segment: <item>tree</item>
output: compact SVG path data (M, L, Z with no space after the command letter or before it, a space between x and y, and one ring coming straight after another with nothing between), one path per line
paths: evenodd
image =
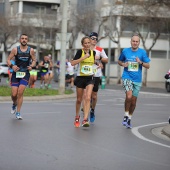
M170 3L166 0L153 0L149 1L131 0L126 0L126 3L121 2L119 1L118 5L116 5L117 10L113 10L113 8L111 14L114 16L120 16L121 18L121 24L120 26L121 28L118 35L121 35L121 32L126 30L131 31L134 33L138 33L141 39L142 45L149 55L152 49L156 43L161 34L161 33L165 33L169 35L169 31L167 29L167 25L169 25L170 21L169 17L170 15L169 10L170 12ZM147 83L147 69L144 69L144 73L143 84L145 87ZM120 67L118 70L118 80L120 76L119 73Z
M168 1L164 0L150 0L152 1L147 1L136 3L135 4L135 9L134 7L127 12L132 15L128 16L124 16L124 20L125 18L129 21L128 23L132 24L133 28L133 32L134 32L138 33L141 39L142 44L148 55L150 57L149 55L161 34L161 33L168 34L169 36L169 32L166 26L170 24L170 20L167 13L170 9L170 4ZM143 86L147 86L147 69L144 69ZM150 36L152 33L152 37Z
M17 37L17 32L18 28L16 27L10 26L9 21L10 20L6 17L2 16L0 16L0 46L3 46L4 50L3 55L2 62L6 62L6 61L8 54L8 50L19 40L15 37Z

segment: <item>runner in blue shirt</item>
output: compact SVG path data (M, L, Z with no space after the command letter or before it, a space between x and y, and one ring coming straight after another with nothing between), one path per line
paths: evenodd
M123 50L119 58L118 63L120 66L124 67L123 73L122 76L122 84L126 94L125 103L125 112L122 124L128 128L132 128L131 123L131 121L132 115L135 109L138 95L142 84L142 67L144 67L147 69L151 68L150 67L150 63L149 65L150 60L148 56L147 55L146 51L140 48L139 49L140 39L139 35L136 34L132 36L131 41L131 46L132 47L123 49Z

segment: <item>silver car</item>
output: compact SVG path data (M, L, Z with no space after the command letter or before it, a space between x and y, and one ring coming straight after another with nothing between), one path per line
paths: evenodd
M5 63L0 63L0 76L8 76L8 65Z

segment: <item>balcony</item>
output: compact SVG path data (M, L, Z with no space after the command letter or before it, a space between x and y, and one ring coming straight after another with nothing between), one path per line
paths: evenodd
M50 0L46 1L46 3L55 3L60 4L61 0ZM24 1L35 2L41 2L39 3L43 2L44 4L44 0L22 0L24 3ZM9 2L18 2L20 0L9 0Z
M30 13L23 13L21 14L17 14L14 16L10 17L10 23L12 26L19 25L28 26L33 25L35 27L52 28L58 28L60 25L60 21L59 21L60 19L58 15L44 14L38 15L40 14Z

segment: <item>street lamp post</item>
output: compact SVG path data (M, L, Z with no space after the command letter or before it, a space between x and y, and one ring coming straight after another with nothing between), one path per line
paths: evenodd
M67 33L67 14L68 4L68 0L63 0L61 1L62 3L62 18L61 33L61 49L60 64L60 68L61 72L60 73L59 88L59 92L60 94L64 94L65 92L65 69L66 53L66 47L67 41L66 43Z
M108 37L108 42L109 40L108 47L108 57L107 70L107 76L106 80L107 84L110 84L110 69L111 55L111 40L109 35Z

